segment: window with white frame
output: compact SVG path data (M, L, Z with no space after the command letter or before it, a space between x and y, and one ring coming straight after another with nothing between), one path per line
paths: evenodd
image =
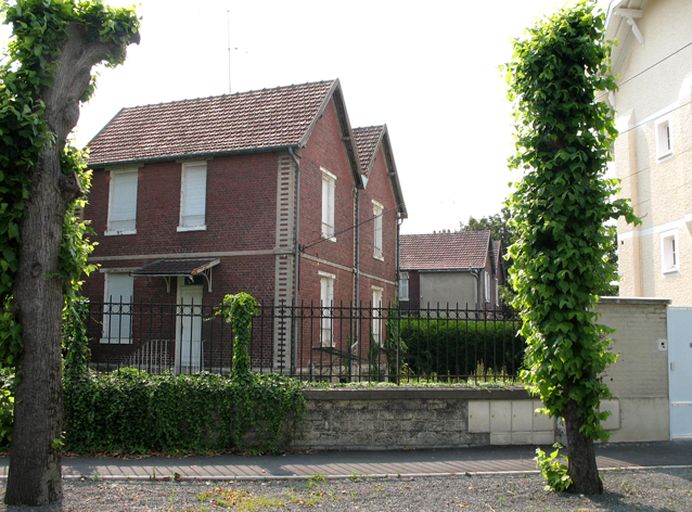
M383 259L383 212L384 210L383 205L376 201L372 201L373 221L374 228L373 239L373 243L374 251L373 256L378 259Z
M670 273L679 271L679 251L677 231L673 231L661 234L661 269L663 273Z
M324 272L319 272L321 289L320 293L321 309L321 331L320 338L322 346L330 347L334 345L333 326L333 309L335 276Z
M484 301L486 302L490 302L490 277L489 272L485 271L483 272L484 276Z
M499 287L498 278L496 277L494 281L495 291L495 305L498 306L500 305L499 294Z
M409 274L406 272L401 272L399 280L399 301L409 301Z
M108 214L106 235L135 234L136 230L137 195L138 185L138 169L129 169L127 170L111 170L110 175Z
M670 121L669 117L656 121L655 126L656 152L657 158L660 159L664 158L672 154L673 150Z
M206 162L183 163L181 174L181 189L180 212L180 219L178 231L197 230L201 230L206 229L206 221L205 217L206 207L207 167Z
M103 319L103 329L101 343L108 344L131 344L132 324L133 278L128 272L107 272L105 276Z
M378 287L372 287L372 325L371 329L372 335L372 341L378 345L382 345L383 308L383 289Z
M333 240L335 239L335 225L334 221L335 203L335 198L336 176L325 169L322 169L322 211L321 234L323 238Z

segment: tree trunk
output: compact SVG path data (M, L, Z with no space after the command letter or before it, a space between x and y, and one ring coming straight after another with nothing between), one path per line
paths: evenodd
M62 407L61 350L61 311L63 303L62 283L59 277L58 257L62 235L62 226L65 209L54 173L45 171L56 165L60 170L57 150L43 156L32 185L31 197L21 226L22 240L20 251L20 262L15 285L15 302L18 320L22 327L22 351L17 367L18 383L15 393L15 415L7 489L5 500L8 504L40 505L54 502L62 499L62 490L60 446L56 442L61 436L63 412Z
M60 440L63 424L62 366L61 347L61 312L63 305L63 281L60 270L59 259L64 217L68 204L81 193L75 174L63 174L60 164L66 138L76 124L79 116L79 103L91 82L91 68L131 42L139 42L138 33L125 35L120 43L104 44L93 38L83 26L71 22L67 27L65 40L56 63L52 84L41 93L49 128L55 137L54 143L42 150L31 178L31 194L21 226L20 260L14 286L14 303L17 318L22 328L22 351L17 366L18 383L15 394L15 416L5 503L12 505L40 505L59 501L62 497Z
M572 401L568 401L564 416L567 440L568 473L573 483L568 492L589 495L603 493L603 486L598 471L593 440L585 436L579 430L582 424L581 418L579 417L577 405Z

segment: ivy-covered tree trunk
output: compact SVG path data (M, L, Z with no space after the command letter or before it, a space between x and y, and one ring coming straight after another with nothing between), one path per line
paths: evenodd
M20 62L19 70L39 84L30 100L33 105L42 105L43 120L39 122L52 136L37 138L44 141L38 149L35 166L27 171L31 189L20 225L19 263L14 279L14 313L22 332L22 349L16 366L18 378L15 397L14 425L5 503L13 505L41 505L62 499L61 460L61 435L63 422L61 340L61 315L63 304L64 271L60 259L64 217L68 207L81 193L77 174L74 169L64 169L65 141L79 118L79 102L88 96L91 89L91 67L104 60L122 60L126 45L138 39L136 18L132 12L123 10L110 11L98 3L75 5L73 0L42 2L26 1L8 9L8 19L14 24L15 42L12 56ZM27 49L43 59L27 58ZM103 30L101 23L111 22L111 30ZM30 144L31 140L22 140L16 144ZM16 94L14 101L21 102L21 94Z
M597 93L604 93L616 87L609 68L610 48L604 40L604 15L594 13L595 2L582 0L529 29L524 38L515 41L513 59L507 66L510 99L514 101L517 137L516 155L510 163L524 173L509 201L516 241L508 250L514 262L509 274L516 294L513 304L522 318L522 333L527 341L523 378L532 394L540 396L548 415L565 419L569 467L553 463L539 449L538 462L553 489L588 494L603 492L594 453L594 440L608 438L600 423L607 416L599 411L600 400L610 396L608 388L600 379L604 369L616 359L609 351L609 328L599 324L595 308L599 294L616 276L614 262L606 258L614 242L614 228L606 222L623 215L631 222L636 220L627 201L613 199L618 182L604 178L615 133L612 112L607 104L598 100Z

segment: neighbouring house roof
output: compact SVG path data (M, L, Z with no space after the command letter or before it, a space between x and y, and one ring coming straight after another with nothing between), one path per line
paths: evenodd
M401 235L400 240L400 269L405 270L464 270L485 268L490 247L490 231L468 231L459 233L445 233Z
M333 97L342 129L342 135L357 184L361 184L360 170L339 81L331 80L202 98L124 108L87 144L90 150L89 163L91 167L151 161L258 152L301 147L305 145L317 122Z
M397 210L401 218L407 218L407 212L400 184L386 125L376 125L378 126L358 127L353 129L354 143L356 147L360 166L364 179L365 187L367 187L367 183L375 158L378 149L382 147L385 156L388 175L395 197L397 204Z
M606 22L606 39L611 40L617 40L618 44L613 47L611 53L611 62L614 74L619 72L625 62L630 51L633 46L643 44L646 34L643 34L639 28L639 19L643 16L646 5L646 0L614 0L609 3Z

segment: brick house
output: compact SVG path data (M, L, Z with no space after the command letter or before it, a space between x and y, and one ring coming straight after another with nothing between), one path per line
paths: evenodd
M385 126L351 129L339 80L334 80L122 109L89 143L93 185L84 217L91 220L98 245L91 259L102 268L88 278L84 288L91 301L168 304L218 304L225 294L246 291L254 295L262 305L303 304L317 307L351 303L369 297L388 303L395 298L398 224L407 215ZM325 319L316 326L274 320L261 339L254 342L252 355L254 365L286 368L289 360L289 338L297 340L292 357L296 365L310 364L312 349L341 344L333 320ZM113 325L104 314L103 331L92 344L93 355L134 354L152 340L137 330L136 310L123 325ZM175 360L176 369L204 367L206 327L177 315L175 333ZM373 215L375 203L380 207L379 214ZM192 355L183 358L181 349Z
M504 272L500 242L491 240L490 231L467 231L458 233L445 233L402 235L400 243L400 288L399 299L402 307L414 310L421 308L468 308L472 310L496 309L500 304L498 286L504 283Z

